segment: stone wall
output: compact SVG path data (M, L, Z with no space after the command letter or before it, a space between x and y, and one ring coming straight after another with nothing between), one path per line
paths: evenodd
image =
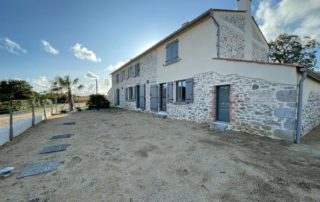
M112 75L112 88L110 89L108 97L109 97L110 101L114 104L114 97L116 89L120 89L120 107L130 109L135 109L136 107L136 101L135 99L131 101L126 101L126 95L125 95L127 86L128 87L133 87L137 85L145 84L146 86L146 93L145 91L146 99L146 111L150 111L150 84L155 83L156 79L156 73L157 73L156 69L158 61L157 60L157 53L156 51L152 51L152 52L146 55L139 60L134 62L134 63L128 65L120 70L119 69L120 74L123 70L127 71L130 66L140 62L140 75L136 77L131 77L128 79L126 78L117 84L115 79L117 72Z
M215 118L215 87L221 85L231 85L231 93L230 97L231 101L231 114L230 129L237 131L241 131L261 135L284 138L292 140L294 136L295 117L296 107L296 87L292 85L272 83L264 80L244 77L237 75L220 75L214 72L208 72L199 74L194 77L194 102L191 104L182 105L171 103L167 105L167 113L170 118L194 121L201 123L211 123Z
M237 13L233 13L227 12L229 13L220 13L219 16L220 18L229 23L238 28L244 32L245 32L245 16L246 15Z
M252 42L252 60L254 61L258 61L267 62L268 60L268 58L269 50L263 47L259 44L255 42Z
M302 134L305 135L309 133L313 128L318 126L320 123L320 92L311 91L308 95L307 104L306 102L303 106L302 119Z
M223 25L221 26L220 27L220 57L225 58L243 59L244 57L245 39L243 35L238 32L234 29L224 25Z

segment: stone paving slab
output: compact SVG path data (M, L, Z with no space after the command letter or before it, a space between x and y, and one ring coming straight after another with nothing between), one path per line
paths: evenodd
M45 147L41 149L40 154L49 153L57 152L66 150L67 146L70 146L66 144L60 144L58 145L53 145Z
M53 171L57 169L59 165L59 160L53 160L51 161L43 162L39 163L31 164L26 165L24 168L17 177L17 179L30 176L36 175L44 173Z
M76 125L76 122L64 122L66 123L62 123L65 125Z
M60 135L56 135L51 137L50 139L53 140L62 139L69 138L74 135L72 134L64 134Z

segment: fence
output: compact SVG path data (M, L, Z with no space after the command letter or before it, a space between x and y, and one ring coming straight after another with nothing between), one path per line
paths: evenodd
M36 103L26 100L20 101L0 102L0 146L12 140L19 135L29 128L48 118L54 114L58 113L63 110L67 110L68 105L62 104L53 104L51 101L47 100L41 103L38 102Z

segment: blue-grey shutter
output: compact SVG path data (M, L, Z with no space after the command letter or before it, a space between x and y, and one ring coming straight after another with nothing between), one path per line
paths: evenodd
M168 82L167 85L167 101L170 103L174 102L173 101L173 82Z
M145 84L141 84L143 85L140 85L140 93L139 91L140 95L139 100L140 108L143 110L145 110Z
M191 78L192 79L187 79L186 82L186 103L192 103L193 101L193 79Z
M150 107L151 111L157 112L158 110L158 85L154 84L156 85L151 85L150 88Z
M170 60L170 44L166 46L166 62L169 62Z
M134 68L135 70L134 66L131 66L130 69L130 71L131 69L130 74L132 78L135 77L135 72Z
M172 52L172 58L173 60L178 59L179 55L178 57L178 40L173 43Z
M117 102L117 90L115 90L114 93L114 105L117 106L118 105Z
M128 99L128 88L126 88L125 95L126 102Z
M127 70L123 70L125 71L125 78L123 79L128 79L128 71Z

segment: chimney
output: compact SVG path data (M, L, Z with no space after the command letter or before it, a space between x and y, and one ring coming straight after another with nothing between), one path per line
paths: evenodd
M252 14L251 9L252 0L237 0L237 4L238 10L242 10L247 11L247 15L248 13L251 18Z

